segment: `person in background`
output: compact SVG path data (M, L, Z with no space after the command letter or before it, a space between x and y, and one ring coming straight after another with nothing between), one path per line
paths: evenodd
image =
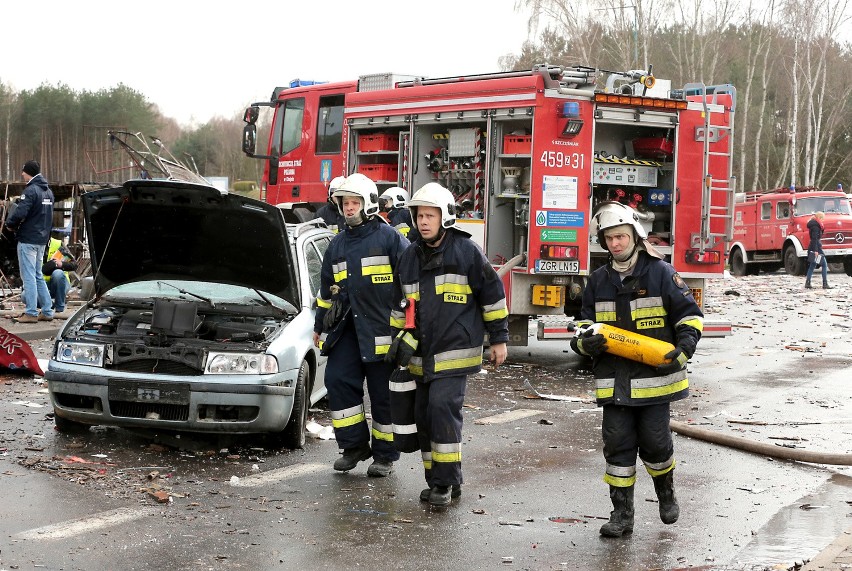
M390 407L389 378L394 368L383 360L391 344L390 317L395 276L399 258L409 243L401 234L379 217L378 191L374 182L362 174L354 172L332 194L345 221L345 227L332 240L323 258L314 329L314 343L328 358L325 379L335 437L344 454L332 466L338 471L351 471L359 462L374 457L366 475L373 477L387 477L400 454L394 446ZM368 425L364 399L365 378L371 407L372 425Z
M22 297L25 307L24 313L12 319L20 323L34 323L38 321L51 321L54 317L50 293L43 278L41 267L52 227L54 196L41 172L40 165L36 160L29 160L22 166L22 177L26 184L23 197L7 221L7 226L15 230L17 235L17 252L20 272L23 284Z
M67 295L70 288L70 281L68 272L77 270L77 266L69 252L60 239L51 237L48 247L47 260L42 267L42 272L53 302L53 309L55 313L63 313L66 307Z
M479 372L483 359L484 335L488 332L491 361L498 367L507 356L508 326L508 311L503 283L476 243L456 225L455 199L450 191L437 183L427 183L416 192L408 204L421 236L404 252L400 261L390 322L394 329L394 339L386 359L397 367L391 380L394 444L404 452L420 449L427 487L420 492L419 500L435 506L445 506L461 495L462 475L461 455L464 399L468 375ZM413 327L401 306L402 302L413 305L414 315ZM408 443L416 433L416 442Z
M659 517L664 524L673 524L679 519L679 508L673 488L674 448L670 425L670 402L688 397L687 361L693 354L703 329L703 314L689 288L673 267L646 240L647 235L635 212L628 206L612 202L603 204L592 217L589 232L596 232L599 243L609 254L608 263L593 271L583 294L579 325L580 334L572 339L571 346L575 352L591 358L596 387L597 404L603 407L602 431L604 456L606 464L604 477L614 509L608 522L599 529L602 536L617 537L632 533L634 525L634 490L637 455L652 478L659 503ZM669 361L656 367L607 352L607 338L587 327L594 323L603 323L669 343L675 348L664 356Z
M817 265L821 266L823 289L832 289L827 280L828 265L822 248L821 241L824 230L824 222L825 214L821 211L817 211L812 215L807 224L810 242L808 248L808 261L809 261L804 288L808 289L812 289L811 282L812 275Z
M410 211L407 205L409 196L406 190L400 187L391 187L381 194L379 201L382 208L386 213L389 224L398 230L412 242L416 241L419 236L416 226L413 222Z
M331 231L336 234L345 227L344 217L341 214L333 197L333 193L343 184L345 177L339 176L331 180L329 184L327 203L317 210L315 215L315 219L319 218L323 220Z

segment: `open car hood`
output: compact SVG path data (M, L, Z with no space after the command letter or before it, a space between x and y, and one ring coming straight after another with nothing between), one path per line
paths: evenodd
M274 294L299 306L297 281L283 215L275 206L238 195L224 193L213 187L177 181L157 180L130 180L120 187L89 192L81 196L86 222L96 292L98 296L118 285L139 280L176 279L234 284Z

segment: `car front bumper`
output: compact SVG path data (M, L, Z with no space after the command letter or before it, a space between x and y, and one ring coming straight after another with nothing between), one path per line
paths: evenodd
M79 366L69 366L51 361L49 368L45 374L55 414L70 421L86 424L212 433L253 433L276 432L283 430L291 414L298 370L290 370L262 377L238 375L196 376L157 376L118 372Z

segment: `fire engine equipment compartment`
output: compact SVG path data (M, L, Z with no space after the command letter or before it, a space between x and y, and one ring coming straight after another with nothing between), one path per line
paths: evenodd
M602 202L616 201L632 207L639 216L640 222L648 234L648 240L671 260L671 247L672 193L675 177L674 163L646 158L649 154L659 157L671 159L674 152L673 136L674 127L667 129L608 123L599 124L596 136L592 181L593 213ZM589 236L592 243L591 250L599 265L605 262L606 254L597 242L597 236ZM665 152L648 152L654 148L665 149Z

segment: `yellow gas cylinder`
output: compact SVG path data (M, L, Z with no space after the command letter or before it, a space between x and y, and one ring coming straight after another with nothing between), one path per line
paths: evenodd
M607 346L606 352L655 367L672 361L669 359L664 359L665 355L676 348L670 343L613 326L601 323L595 323L589 327L595 333L601 334L606 338Z

